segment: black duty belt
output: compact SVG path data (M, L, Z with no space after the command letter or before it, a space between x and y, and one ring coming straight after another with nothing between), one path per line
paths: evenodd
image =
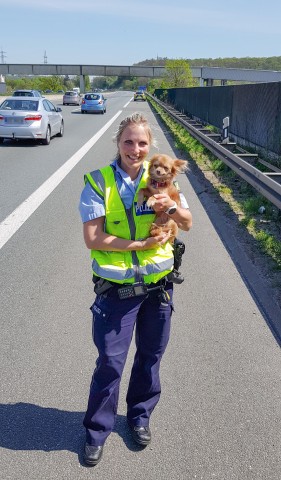
M154 284L156 285L152 287L143 283L137 283L125 285L119 288L118 289L118 294L120 299L124 299L137 296L145 295L152 291L160 290L164 290L165 283L164 281L158 284Z
M118 287L118 294L120 299L124 299L148 294L149 292L154 291L160 290L162 293L166 293L164 288L166 284L166 280L162 279L155 284L148 284L148 285L144 283L138 282L131 284L120 284L116 283L100 278L93 276L93 281L95 284L94 290L97 295L104 293L108 290L113 287Z

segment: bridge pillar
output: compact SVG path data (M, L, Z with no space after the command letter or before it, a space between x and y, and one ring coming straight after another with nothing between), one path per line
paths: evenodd
M80 91L81 93L85 93L85 77L84 75L80 75Z

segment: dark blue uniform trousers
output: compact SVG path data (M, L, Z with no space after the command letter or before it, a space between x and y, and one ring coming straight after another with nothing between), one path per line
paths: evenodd
M135 327L136 351L126 398L127 406L127 418L130 425L148 426L150 416L160 398L161 388L159 374L160 362L169 340L172 306L172 284L168 283L165 289L171 297L168 304L161 304L159 297L159 290L153 291L145 295L120 300L118 296L117 287L113 287L104 294L97 296L91 308L93 315L93 339L98 351L98 356L90 388L88 406L83 423L86 429L86 441L90 444L96 446L103 445L106 439L113 429L117 412L120 381Z

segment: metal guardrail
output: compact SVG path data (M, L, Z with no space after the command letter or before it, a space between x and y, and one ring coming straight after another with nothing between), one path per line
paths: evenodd
M253 166L250 162L258 160L258 155L249 153L243 151L235 153L231 151L237 144L231 142L225 143L220 143L222 139L222 135L213 133L205 127L197 120L190 118L151 95L147 92L147 96L155 102L178 123L184 127L187 131L219 159L222 161L261 194L281 210L281 170L271 165L267 162L259 161L268 167L272 171L262 172Z

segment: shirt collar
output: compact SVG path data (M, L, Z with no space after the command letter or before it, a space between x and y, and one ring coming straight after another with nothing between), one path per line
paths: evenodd
M139 182L142 175L145 170L145 169L142 163L139 173L137 177L134 181L132 181L129 175L119 166L118 161L116 158L111 164L115 170L121 177L124 180L129 184L138 185Z

